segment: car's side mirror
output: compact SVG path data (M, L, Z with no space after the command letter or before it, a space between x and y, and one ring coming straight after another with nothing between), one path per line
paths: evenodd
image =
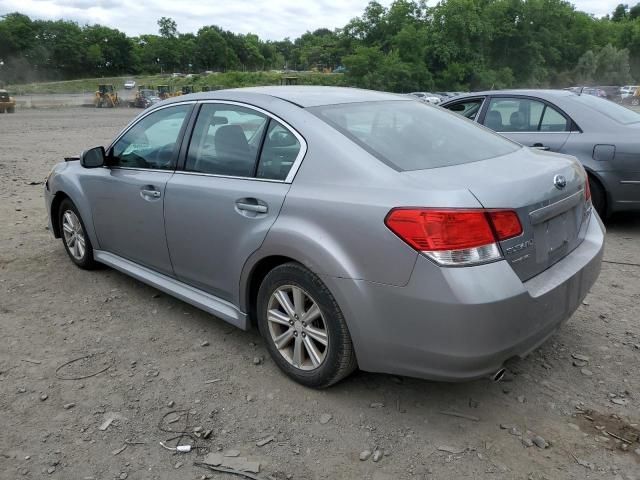
M104 147L100 146L83 151L81 155L80 160L81 165L85 168L96 168L101 167L105 165L106 155Z

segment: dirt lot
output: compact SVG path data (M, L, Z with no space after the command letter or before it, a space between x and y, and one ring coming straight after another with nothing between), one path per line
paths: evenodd
M599 281L571 321L536 353L512 366L508 381L444 384L360 372L327 391L313 391L294 384L275 368L256 331L244 332L112 270L80 271L67 259L60 241L54 241L47 230L40 183L53 164L85 147L107 142L137 111L125 109L112 111L75 108L0 115L0 396L0 478L119 479L196 479L209 472L192 464L208 451L238 450L243 457L260 462L264 478L323 479L483 478L502 479L640 479L640 305L640 216L620 215L608 223L606 259ZM212 431L209 439L197 438L200 453L174 454L158 444L177 435L160 429L177 430L200 428ZM378 462L359 460L361 452L378 448L385 452ZM545 438L547 449L524 444L537 435ZM81 380L61 380L90 374L109 367L107 371ZM90 354L95 356L57 369L68 361ZM273 440L260 447L255 443L272 435ZM212 478L239 478L212 472ZM442 411L459 413L467 418L445 415Z

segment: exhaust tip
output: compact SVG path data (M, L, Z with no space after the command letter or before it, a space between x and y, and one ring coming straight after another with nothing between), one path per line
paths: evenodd
M505 368L501 368L492 376L492 380L495 382L498 382L502 380L506 372L506 370Z

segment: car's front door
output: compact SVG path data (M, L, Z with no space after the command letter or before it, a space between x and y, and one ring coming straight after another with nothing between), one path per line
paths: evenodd
M184 164L168 182L165 197L165 224L168 245L175 273L180 280L229 301L236 301L241 271L246 260L261 244L278 215L289 188L294 169L304 153L304 142L300 136L265 112L237 104L211 102L202 104L185 157Z
M569 137L572 122L565 115L549 104L540 100L527 97L505 97L499 96L491 98L481 123L493 130L523 145L544 150L560 151Z
M100 249L113 253L168 275L173 274L166 242L163 211L165 187L174 170L185 123L194 104L181 104L156 110L139 120L116 141L107 152L108 168L99 169L87 180L93 221Z

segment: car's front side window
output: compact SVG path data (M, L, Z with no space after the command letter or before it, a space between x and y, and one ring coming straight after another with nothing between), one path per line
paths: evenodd
M142 119L127 131L111 148L109 161L111 166L165 170L174 169L178 146L180 133L186 117L192 107L189 103L156 110Z
M269 119L266 115L251 109L237 105L221 104L204 104L201 108L194 129L187 156L185 167L186 171L226 176L249 177L254 176L258 154Z
M458 102L444 107L467 118L471 120L475 120L479 112L483 102L483 99L476 98L478 99L474 99Z

